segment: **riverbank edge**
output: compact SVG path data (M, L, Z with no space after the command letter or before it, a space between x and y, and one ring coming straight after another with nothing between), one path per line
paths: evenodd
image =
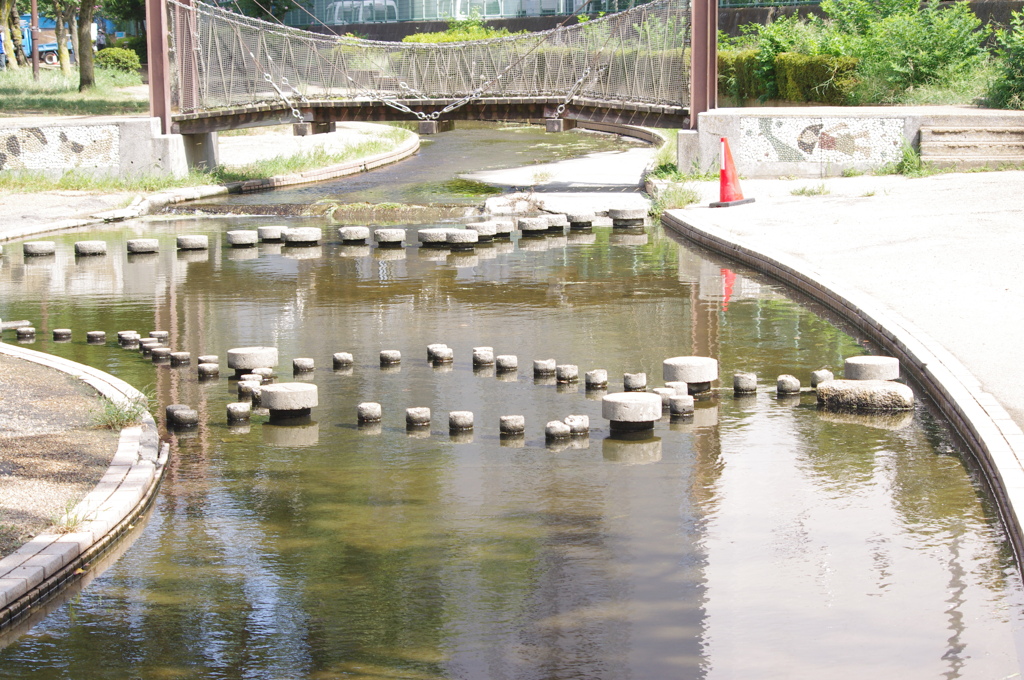
M169 455L169 444L160 442L154 417L147 413L141 424L121 429L116 451L106 472L96 486L57 523L65 532L47 532L40 534L0 561L0 629L23 618L67 583L89 570L91 562L114 544L152 502L164 474ZM144 398L143 394L127 383L107 373L76 362L28 349L0 343L0 353L60 371L85 382L104 397L115 401Z
M663 227L695 243L781 281L842 317L892 356L896 357L965 442L978 463L994 499L1019 564L1024 564L1024 465L1024 433L993 395L983 390L979 381L962 363L938 342L907 320L883 308L875 299L815 271L797 258L783 253L754 249L727 232L706 223L683 210L668 210L660 218Z
M393 150L338 164L297 173L217 185L180 188L157 192L146 197L139 197L126 208L100 212L85 218L74 218L38 225L33 225L0 233L0 243L37 235L84 227L97 224L123 221L153 214L169 206L200 199L236 193L249 193L300 184L332 179L356 174L403 160L417 153L420 147L420 137L413 132L410 137Z

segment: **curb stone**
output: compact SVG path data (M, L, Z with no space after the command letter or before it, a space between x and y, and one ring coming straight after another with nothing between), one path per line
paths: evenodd
M766 249L759 251L744 244L732 234L706 223L683 210L668 210L662 216L663 227L709 249L778 279L843 317L892 356L897 358L963 439L979 464L994 498L1019 564L1024 560L1024 434L994 396L982 389L979 381L957 358L921 329L883 306L876 300L849 285L837 282L795 257Z
M141 424L121 430L117 449L106 472L98 483L62 520L72 530L66 533L48 532L38 535L13 553L0 560L0 628L19 619L87 567L89 562L115 542L118 538L147 507L154 496L164 473L169 453L169 445L160 443L154 419L147 412ZM118 400L145 396L129 384L106 373L79 363L27 349L0 343L0 353L55 369L82 380L108 399Z

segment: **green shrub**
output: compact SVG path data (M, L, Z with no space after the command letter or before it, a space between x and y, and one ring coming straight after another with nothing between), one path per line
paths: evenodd
M767 99L767 87L759 75L759 64L757 50L742 50L740 51L720 51L718 55L719 75L719 91L724 94L743 99Z
M142 63L148 63L148 44L146 34L138 36L131 36L118 40L113 46L134 51Z
M875 23L890 16L901 14L914 14L918 9L920 0L823 0L819 5L839 33L853 36L866 34Z
M976 67L985 55L982 46L987 31L981 30L981 22L971 10L967 2L958 2L943 8L937 0L929 0L919 11L892 15L871 24L864 36L855 45L855 56L859 56L862 84L857 95L860 101L893 102L904 92L911 88L954 76Z
M434 43L465 42L500 38L518 34L509 32L506 28L495 29L486 25L478 14L467 19L461 20L450 20L447 31L440 32L412 34L403 38L403 42L414 43Z
M120 71L128 73L138 73L141 68L140 60L137 54L133 51L115 47L102 49L95 55L95 65L100 68Z
M775 62L776 78L780 98L796 102L817 102L834 105L841 105L845 103L858 82L856 75L858 60L852 57L836 57L828 55L807 55L787 52L777 55Z
M987 94L988 104L996 108L1017 109L1024 109L1024 12L1013 12L1009 29L998 29L995 34L996 50L996 60L999 76L995 78Z

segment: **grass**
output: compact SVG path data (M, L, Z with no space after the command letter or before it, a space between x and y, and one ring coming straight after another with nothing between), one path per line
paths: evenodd
M792 190L790 193L795 196L818 196L830 194L830 189L823 183L815 185L810 185L797 188Z
M716 170L701 171L695 164L690 171L685 173L679 170L675 163L669 163L667 164L659 164L649 173L648 178L667 180L679 183L691 181L718 181L720 178L720 172Z
M55 533L60 534L66 534L73 533L79 530L88 517L71 512L77 504L74 500L69 500L65 506L65 511L61 516L52 518L51 523L50 530Z
M650 213L658 219L665 210L684 208L692 204L700 201L700 193L693 188L684 184L676 184L674 183L667 186L659 195L652 206Z
M30 67L15 70L9 69L0 72L0 115L135 115L148 112L148 99L140 99L136 93L123 89L128 87L142 85L139 75L104 69L96 69L96 86L82 93L78 91L79 78L77 72L66 75L58 69L41 69L39 82L33 80Z
M271 159L237 167L219 167L211 171L194 170L182 178L151 175L129 177L113 176L93 176L87 172L71 170L56 178L39 171L7 171L0 174L0 190L22 193L67 190L102 192L125 192L148 193L174 188L222 184L296 173L338 164L392 150L412 133L400 128L390 128L381 132L368 133L366 137L336 153L329 153L320 149L287 156L283 155Z
M134 398L115 401L101 396L99 409L93 412L93 423L95 427L103 429L120 430L140 423L146 414L150 412L156 402L155 397L149 390Z

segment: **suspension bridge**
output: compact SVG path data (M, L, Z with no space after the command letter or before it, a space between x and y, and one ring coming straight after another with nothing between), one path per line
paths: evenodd
M429 44L383 42L309 32L251 18L196 0L148 0L152 115L162 119L165 132L196 136L229 129L302 122L319 132L335 121L409 120L425 123L464 119L539 119L640 124L667 127L691 127L691 113L713 107L714 86L713 29L717 4L703 1L691 11L690 0L657 0L620 13L542 32L474 42Z

